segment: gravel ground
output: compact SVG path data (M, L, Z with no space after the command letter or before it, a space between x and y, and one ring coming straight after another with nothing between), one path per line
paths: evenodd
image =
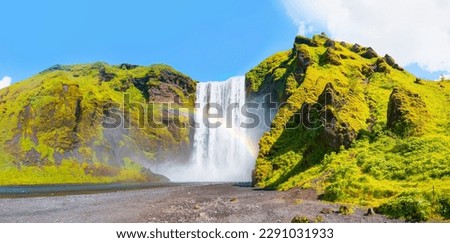
M185 184L175 186L110 192L91 194L19 198L6 198L0 199L0 223L15 222L72 222L76 223L91 222L141 223L146 222L201 222L262 223L291 222L292 218L296 216L306 217L312 220L319 218L324 222L373 222L377 223L386 222L395 222L380 215L365 216L367 209L357 207L352 215L344 215L336 213L341 205L327 203L317 200L316 192L308 190L292 190L285 192L258 190L254 188L230 184Z

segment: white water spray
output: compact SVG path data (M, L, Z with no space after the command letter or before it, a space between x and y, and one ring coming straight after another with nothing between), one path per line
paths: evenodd
M155 172L160 173L168 177L173 181L251 181L251 172L254 167L257 153L257 149L256 142L249 141L248 131L241 125L248 119L241 114L241 109L245 103L245 78L240 76L231 78L223 82L205 82L197 84L196 99L198 106L195 111L195 121L197 125L195 132L193 144L193 151L190 159L188 163L183 165L173 165L163 171L156 169Z
M252 153L252 149L251 141L248 141L247 130L241 126L247 120L241 113L241 109L245 102L245 84L244 77L233 77L224 82L216 82L202 83L197 86L196 101L201 107L195 112L195 120L200 126L195 130L193 160L193 168L199 172L203 180L210 181L249 181L251 178L251 171L254 165L255 157ZM206 117L211 117L211 114L217 114L215 108L222 109L222 118L217 119L213 118L209 118L209 127L201 121ZM216 122L221 124L218 128L213 128ZM204 114L208 111L203 107L209 107L210 114Z

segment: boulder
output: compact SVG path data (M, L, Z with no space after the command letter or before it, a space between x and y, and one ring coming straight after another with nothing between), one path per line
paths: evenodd
M384 58L387 64L391 66L392 66L397 63L395 61L390 55L386 54Z
M379 55L370 47L366 49L366 51L362 54L360 55L363 57L369 59L377 57Z
M334 50L335 46L335 42L333 40L329 39L325 42L324 46L326 47L333 48Z
M358 53L361 51L361 46L359 44L355 43L351 48L350 50L353 52Z
M388 65L400 71L404 71L404 69L397 64L394 59L394 58L387 54L384 57L384 59Z

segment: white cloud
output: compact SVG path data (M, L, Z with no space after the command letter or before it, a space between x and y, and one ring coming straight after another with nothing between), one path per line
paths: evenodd
M7 87L11 85L11 81L12 81L11 77L7 76L3 77L0 81L0 89Z
M443 70L450 72L450 22L448 16L450 12L450 1L444 0L412 0L408 1L394 0L281 0L288 15L299 28L299 34L310 34L324 31L331 37L337 39L373 47L380 54L388 53L395 58L398 63L404 66L415 63L426 70L432 72Z

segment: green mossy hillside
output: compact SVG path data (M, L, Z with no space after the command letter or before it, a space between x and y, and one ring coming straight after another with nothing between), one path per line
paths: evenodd
M291 50L278 53L267 59L246 74L246 84L250 98L270 93L280 105L270 129L261 139L259 145L260 149L253 178L259 187L284 190L296 187L316 189L323 199L381 208L382 213L395 217L402 217L411 221L421 221L431 217L448 218L440 208L449 206L443 204L450 193L450 81L440 82L421 80L404 70L388 55L381 57L371 48L332 40L324 35L317 35L310 39L298 35ZM403 206L413 208L403 214L393 212Z
M28 79L0 91L0 185L109 182L116 181L158 181L164 178L147 171L141 164L170 159L175 159L171 150L178 149L182 157L189 151L190 142L189 113L178 116L168 111L168 105L188 108L193 106L193 97L196 81L166 65L141 66L126 64L116 66L98 62L93 64L54 66ZM123 121L112 128L104 128L104 123L110 118L115 118L111 114L119 115ZM158 121L163 126L149 126L147 120L149 112L153 114L154 121Z

